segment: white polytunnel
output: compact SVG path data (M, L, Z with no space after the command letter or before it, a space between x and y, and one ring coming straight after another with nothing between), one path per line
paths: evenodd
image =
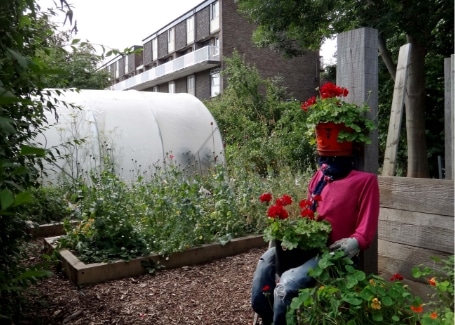
M58 154L59 158L55 162L45 164L45 181L54 182L65 176L76 178L95 168L101 168L106 159L113 163L119 176L126 180L134 180L139 173L154 172L157 167L161 168L166 164L171 164L190 172L203 172L217 164L225 164L222 139L216 122L206 106L198 99L192 95L183 93L173 94L132 90L128 91L94 90L65 91L53 90L60 94L54 96L58 101L56 112L46 112L49 125L36 139L39 145Z

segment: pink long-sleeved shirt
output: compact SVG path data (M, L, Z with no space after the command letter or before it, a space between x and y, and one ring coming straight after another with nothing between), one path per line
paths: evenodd
M352 237L357 239L361 250L366 249L372 242L376 234L378 226L379 210L379 189L377 176L370 173L353 170L345 178L331 182L326 184L322 191L321 196L322 200L318 202L317 212L321 218L326 220L332 224L332 231L329 238L329 245L338 240L344 238ZM316 186L323 173L319 170L313 177L309 185L309 189L310 193Z

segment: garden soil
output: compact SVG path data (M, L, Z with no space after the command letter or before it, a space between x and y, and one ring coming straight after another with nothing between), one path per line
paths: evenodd
M14 325L25 324L81 324L86 325L109 324L152 324L157 325L192 324L205 325L218 324L233 325L252 324L253 314L250 303L250 295L251 281L257 261L265 249L253 249L245 253L213 261L206 264L167 270L161 270L152 275L145 275L102 283L79 288L71 282L55 267L52 276L32 286L27 292L28 302L23 313L23 321ZM34 264L41 260L44 246L42 239L32 241L27 263Z

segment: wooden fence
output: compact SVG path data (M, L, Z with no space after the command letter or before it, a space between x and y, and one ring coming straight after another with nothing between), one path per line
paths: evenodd
M397 177L379 176L380 194L380 216L378 232L378 269L380 274L392 274L399 273L407 279L413 279L412 286L416 293L422 294L428 292L427 286L412 278L412 267L421 264L431 266L433 262L431 258L436 256L443 257L454 254L454 182L450 180L430 179Z

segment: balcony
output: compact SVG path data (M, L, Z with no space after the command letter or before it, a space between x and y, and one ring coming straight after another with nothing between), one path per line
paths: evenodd
M219 47L213 46L207 46L182 56L178 58L141 73L115 84L108 88L110 90L128 90L133 89L138 90L142 90L167 82L205 70L210 69L219 65L220 61Z

